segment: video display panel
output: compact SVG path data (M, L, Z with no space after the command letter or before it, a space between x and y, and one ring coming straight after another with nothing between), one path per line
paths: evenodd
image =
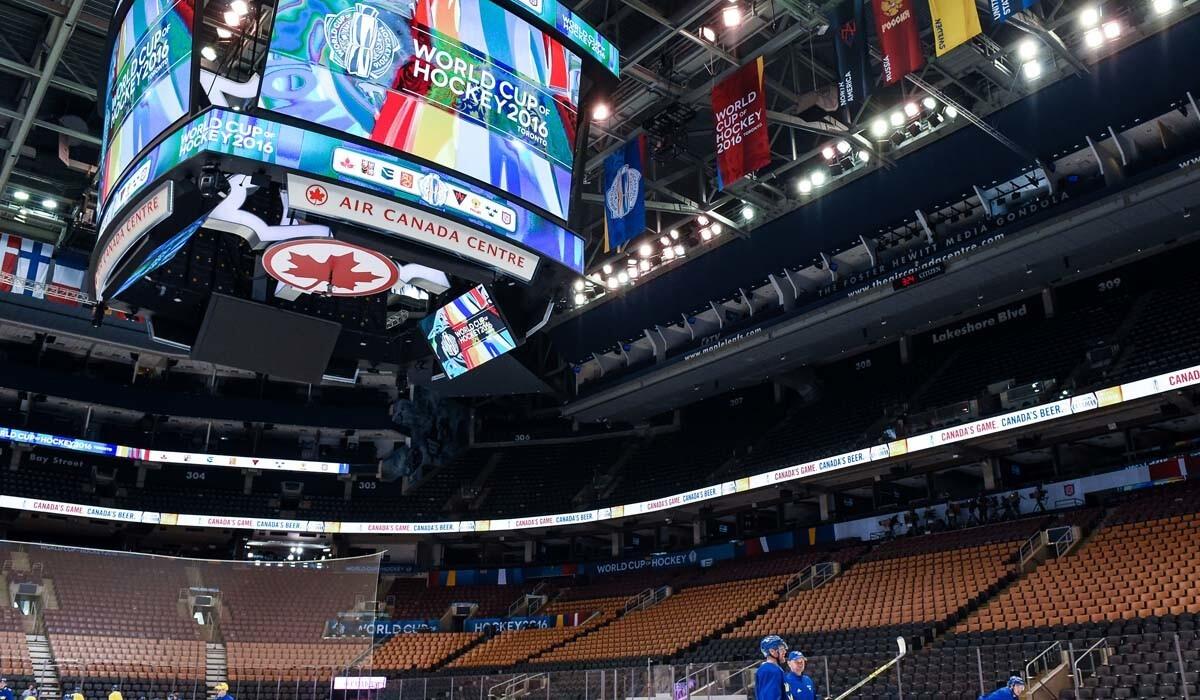
M277 13L259 99L262 107L398 149L489 184L563 219L567 218L582 63L581 58L552 37L490 0L382 0L365 3L349 0L281 0Z
M451 302L420 322L420 326L443 368L448 378L452 379L514 349L515 343L506 323L484 285L479 285Z
M117 31L108 73L103 140L103 153L99 188L101 204L106 202L112 188L134 159L149 143L187 113L190 104L192 31L194 18L193 0L134 0Z

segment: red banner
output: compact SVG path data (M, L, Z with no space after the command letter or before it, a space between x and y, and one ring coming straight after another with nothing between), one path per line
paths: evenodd
M770 164L770 145L765 122L766 111L763 76L764 65L762 57L740 68L713 88L712 101L716 127L718 184L723 189L746 175Z
M921 68L924 62L916 17L913 11L911 0L872 0L875 18L882 54L883 77L885 84L890 85L900 80L906 75Z

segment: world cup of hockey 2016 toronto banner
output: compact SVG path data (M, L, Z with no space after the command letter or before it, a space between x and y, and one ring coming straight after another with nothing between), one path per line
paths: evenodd
M750 173L770 164L770 145L765 122L766 116L764 85L764 64L762 57L743 66L713 88L712 103L715 119L717 147L718 185L723 189Z

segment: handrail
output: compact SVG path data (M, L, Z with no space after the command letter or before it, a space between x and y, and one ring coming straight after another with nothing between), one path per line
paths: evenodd
M1075 530L1075 526L1068 525L1055 528L1051 528L1047 530L1047 536L1051 537L1053 532L1057 530L1062 530L1061 534L1049 543L1055 548L1055 557L1060 557L1069 550L1076 543Z
M1082 686L1083 679L1079 664L1082 659L1090 657L1095 653L1102 650L1104 651L1101 663L1107 663L1107 655L1108 641L1106 637L1101 637L1086 649L1075 656L1072 672L1075 675L1076 687ZM1095 664L1093 664L1093 672L1095 669Z
M1024 677L1030 688L1032 688L1034 683L1034 676L1032 671L1039 666L1039 662L1052 653L1057 651L1059 663L1061 663L1062 653L1062 642L1056 641L1049 646L1028 662L1026 663ZM1039 674L1049 670L1054 667L1047 660L1039 671Z
M789 595L800 589L810 590L818 588L836 576L840 571L840 565L832 560L815 564L797 573L788 580L785 589L785 595Z
M1018 568L1023 571L1027 562L1040 550L1043 543L1044 532L1040 530L1022 543L1019 550Z
M701 694L701 692L710 688L719 681L714 680L689 692L690 696L695 697ZM755 661L731 673L730 676L739 675L762 663L761 661ZM748 684L732 694L736 695L748 688Z

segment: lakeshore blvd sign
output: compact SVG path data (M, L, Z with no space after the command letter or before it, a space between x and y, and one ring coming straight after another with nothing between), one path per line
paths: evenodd
M441 250L486 266L526 282L532 280L540 261L538 257L519 247L467 226L392 200L305 177L288 174L289 203L292 209L344 221Z

